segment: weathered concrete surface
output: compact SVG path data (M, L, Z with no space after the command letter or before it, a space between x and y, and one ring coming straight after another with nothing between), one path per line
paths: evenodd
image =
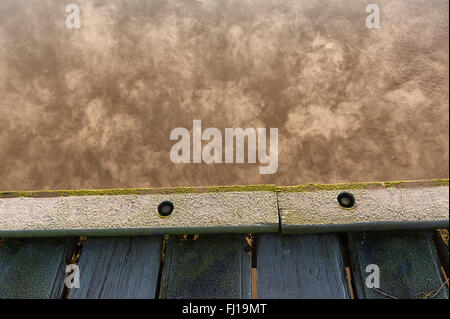
M0 236L20 236L83 235L107 235L122 234L133 235L161 233L175 234L215 232L235 232L248 233L277 231L279 223L275 192L232 192L226 193L151 195L72 196L68 197L34 198L20 197L0 200ZM157 215L157 205L164 200L169 200L173 202L175 208L170 217L162 218Z
M381 13L381 28L368 30L365 25L367 1L353 0L77 0L81 10L81 29L69 29L64 26L68 1L46 0L0 0L0 190L68 189L263 184L329 183L355 181L443 178L449 176L449 0L377 0ZM178 127L191 128L193 119L201 119L203 127L237 128L274 127L279 129L279 169L275 175L258 175L258 164L173 164L169 158L171 129Z
M356 204L353 208L349 209L342 208L337 201L338 194L345 190L331 190L312 192L291 192L279 193L278 202L281 218L281 228L284 233L301 233L362 230L360 231L383 229L418 228L428 228L439 227L448 228L449 222L449 186L443 186L439 187L407 188L399 188L393 187L378 189L353 189L347 190L355 196Z
M317 232L412 228L448 228L449 218L449 179L438 180L358 183L332 184L311 184L291 186L260 185L195 188L89 190L0 193L0 236L97 235L101 236L116 235L176 234L221 233L231 232L247 233L276 232L280 223L283 232L313 233ZM345 190L355 195L356 203L352 209L341 208L337 201L338 194ZM157 213L157 205L164 200L171 200L176 208L170 217L160 217Z

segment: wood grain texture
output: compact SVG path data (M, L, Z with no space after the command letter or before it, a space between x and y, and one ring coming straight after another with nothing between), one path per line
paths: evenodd
M282 235L269 234L257 236L257 248L258 298L349 298L349 296L341 247L338 235Z
M87 238L82 250L79 262L80 280L80 288L71 289L69 296L70 299L85 298L93 299L114 298L155 298L160 261L160 257L162 238L158 237L123 237L121 238Z
M371 233L353 233L349 235L349 244L350 258L353 272L357 298L366 299L392 298L392 297L404 299L417 298L423 298L425 294L433 295L443 284L440 267L432 241L430 232L401 232L395 233L373 232ZM379 292L366 287L365 283L367 275L366 267L371 264L377 264L380 270L380 285ZM448 291L445 286L434 298L448 298Z
M70 264L70 257L77 242L73 239L35 239L22 241L16 240L6 240L0 248L0 298L4 299L15 298L36 298L40 299L61 298L64 285L65 271L66 264Z
M435 245L439 260L448 278L449 274L449 257L448 236L448 229L447 232L447 242L443 240L442 234L442 230L438 231L436 231L433 235L433 241Z
M160 298L179 299L191 298L195 299L204 298L216 299L231 298L251 298L251 267L250 250L243 236L220 236L218 237L202 237L196 240L185 240L178 238L170 237L167 246L161 286Z

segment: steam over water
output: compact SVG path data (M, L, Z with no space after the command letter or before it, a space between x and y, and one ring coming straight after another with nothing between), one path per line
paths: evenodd
M64 189L220 185L272 183L286 185L303 183L442 178L449 176L449 2L445 0L376 0L381 10L381 26L378 30L365 27L367 1L347 0L203 0L144 0L130 1L108 0L77 0L81 10L81 29L67 29L65 8L71 1L41 0L0 0L0 190ZM203 128L278 128L279 144L278 172L272 175L259 175L258 164L174 164L170 159L170 150L175 142L169 139L172 128L181 127L192 130L193 119L201 120Z

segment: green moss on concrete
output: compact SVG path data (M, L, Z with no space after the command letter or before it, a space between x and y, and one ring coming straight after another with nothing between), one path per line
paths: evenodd
M251 185L241 186L237 185L231 186L222 186L210 187L206 188L206 192L234 192L255 191L276 191L276 186L273 184L265 184L261 185Z
M55 192L59 194L59 196L80 196L101 195L139 195L142 193L143 189L107 189L103 190L69 190L57 191Z
M18 192L17 195L17 197L29 197L33 195L33 192Z
M382 186L382 184L380 183L375 182L371 183L351 183L331 184L314 184L317 190L337 190L356 189L366 189L371 186Z
M393 188L397 187L402 186L407 182L403 181L387 181L385 182L384 183L385 187L388 188Z
M277 186L276 189L277 192L306 192L314 190L311 188L312 184L306 184L304 185L286 186Z
M100 195L122 195L141 194L143 190L139 189L108 189L104 190L67 190L45 191L37 191L5 192L0 192L0 198L3 197L45 197L68 196L77 196Z
M449 179L433 179L432 181L435 186L449 186Z
M275 191L275 185L269 184L267 185L240 185L226 186L204 187L185 187L163 188L142 188L120 189L110 189L88 190L67 190L43 191L0 192L0 198L4 197L47 197L70 196L119 195L134 195L157 194L180 194L203 193L226 192L241 192L264 191Z
M328 191L337 190L363 189L366 189L371 186L382 187L384 184L377 182L370 183L350 183L328 184L310 184L291 186L278 186L277 189L278 192L304 192L317 191L321 191L330 190Z
M306 184L290 186L275 186L274 184L248 185L215 186L211 187L184 187L162 188L139 188L117 189L71 190L41 191L24 191L0 192L0 198L15 197L46 197L69 196L115 195L137 195L160 194L181 194L204 193L241 192L266 191L271 192L300 192L323 191L343 190L366 189L370 187L383 188L383 187L390 188L405 186L411 182L405 181L390 181L386 182L375 182L363 183L359 182L353 183L323 184ZM422 181L430 183L434 186L449 186L449 179L436 179L429 181Z

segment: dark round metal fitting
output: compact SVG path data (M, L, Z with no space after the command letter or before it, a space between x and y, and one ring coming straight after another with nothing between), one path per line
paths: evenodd
M163 217L166 217L171 215L174 209L174 206L172 202L167 200L163 201L158 205L158 214Z
M355 198L353 194L346 192L342 192L338 195L337 200L339 204L339 205L345 208L352 208L355 204Z

